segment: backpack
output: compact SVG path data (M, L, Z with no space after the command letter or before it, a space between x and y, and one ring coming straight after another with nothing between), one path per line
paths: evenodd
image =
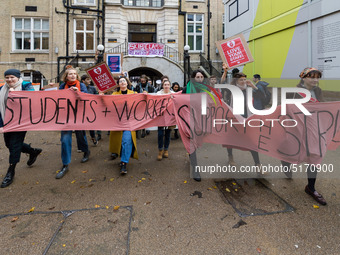
M262 94L260 98L261 98L261 101L263 105L263 107L267 106L270 103L272 95L270 91L268 90L268 86L269 84L265 82L261 81L257 84L262 87L264 92L262 93L260 94Z

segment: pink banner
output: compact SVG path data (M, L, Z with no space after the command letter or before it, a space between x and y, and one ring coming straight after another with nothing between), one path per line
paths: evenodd
M147 56L161 56L161 58L164 54L164 44L152 43L129 43L128 46L128 55Z
M8 99L4 131L47 130L136 130L149 127L178 125L184 145L188 152L192 152L205 142L232 146L256 151L276 158L294 163L306 162L311 163L320 163L328 148L334 150L340 145L340 102L310 103L303 105L313 114L309 116L304 115L295 105L287 105L287 115L281 115L279 106L274 113L265 116L253 115L247 119L234 115L227 104L215 105L211 98L208 99L207 115L201 115L201 94L148 95L144 94L104 96L86 94L67 90L60 91L38 92L10 92Z

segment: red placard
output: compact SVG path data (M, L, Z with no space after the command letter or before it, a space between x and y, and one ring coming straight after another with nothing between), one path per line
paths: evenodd
M216 42L217 47L222 58L223 62L227 64L229 68L231 68L246 64L254 61L252 57L247 43L242 34L239 34L224 40Z
M89 75L93 82L97 87L100 92L105 92L109 90L114 89L117 85L117 84L112 75L109 68L105 62L96 65L87 69L86 68L86 73Z

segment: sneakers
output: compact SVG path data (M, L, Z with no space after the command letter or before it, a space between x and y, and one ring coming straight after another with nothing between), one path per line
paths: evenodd
M327 202L326 201L321 194L320 194L315 190L313 193L308 186L308 184L305 188L305 192L309 195L313 197L315 201L316 201L320 204L323 205L327 205Z
M123 162L121 162L120 165L120 174L123 175L127 174L127 170L126 166L127 164Z
M38 155L42 152L42 149L38 148L34 149L32 149L32 151L29 155L29 160L28 158L27 165L29 166L33 165L33 164L36 160Z

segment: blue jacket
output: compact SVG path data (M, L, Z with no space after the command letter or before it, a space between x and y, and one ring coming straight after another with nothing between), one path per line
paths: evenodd
M80 86L81 92L88 93L88 91L85 84L80 82ZM60 89L65 89L65 87L66 83L62 83L61 85L60 83L59 89L62 90Z
M24 81L22 83L22 91L34 91L34 87L33 86L30 82ZM4 125L3 120L0 112L0 127L3 127ZM1 85L0 90L4 87L2 86Z

